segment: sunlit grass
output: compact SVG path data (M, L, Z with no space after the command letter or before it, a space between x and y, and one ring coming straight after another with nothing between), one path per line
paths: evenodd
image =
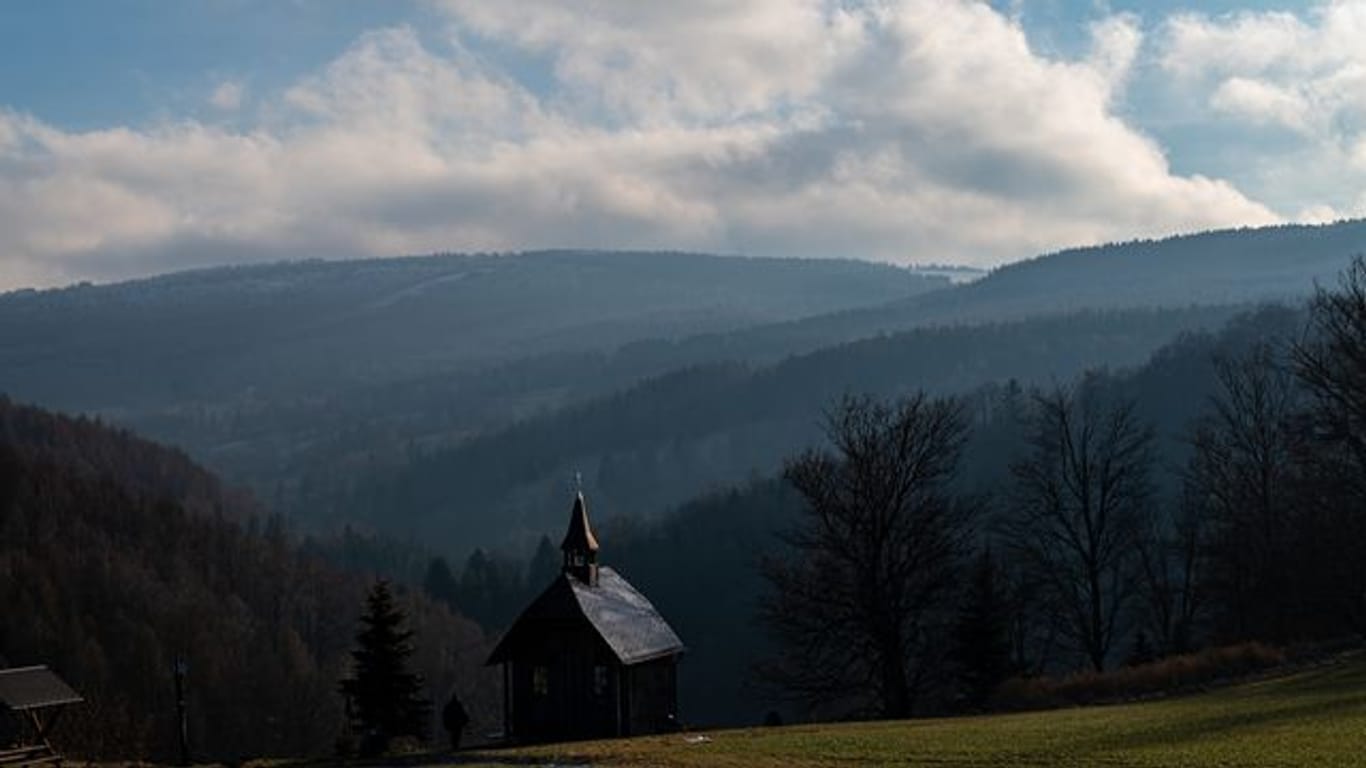
M692 744L675 735L488 752L469 756L478 765L537 764L616 766L1350 766L1366 765L1366 661L1357 661L1200 695L1146 703L967 718L802 726L710 732L710 742Z

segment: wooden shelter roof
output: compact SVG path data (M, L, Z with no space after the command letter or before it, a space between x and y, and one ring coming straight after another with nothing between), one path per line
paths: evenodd
M0 670L0 704L14 711L26 711L81 702L85 700L46 666L40 665Z

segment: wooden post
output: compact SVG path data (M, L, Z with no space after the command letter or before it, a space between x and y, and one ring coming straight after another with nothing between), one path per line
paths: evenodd
M51 751L51 746L47 736L47 731L35 710L28 710L26 713L34 732L34 736L41 745Z
M617 664L620 696L618 703L618 720L617 737L630 736L632 731L631 714L631 668L623 664Z
M45 722L42 723L35 712L34 717L35 724L41 722L40 731L38 735L43 744L51 749L50 735L61 715L64 710L61 706L54 708Z
M503 664L503 716L504 720L503 737L504 742L510 743L513 735L513 694L512 683L513 679L512 668L512 662L506 660Z
M184 690L184 681L189 665L183 657L177 657L174 664L174 673L176 701L178 724L178 735L180 755L180 765L188 767L191 763L190 758L186 704Z

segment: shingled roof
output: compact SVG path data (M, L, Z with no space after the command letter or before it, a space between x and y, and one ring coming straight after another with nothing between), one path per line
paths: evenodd
M48 707L82 702L83 698L44 665L0 670L0 705L15 711L33 710Z
M681 640L649 601L611 568L599 568L597 585L590 585L563 573L528 607L507 632L490 657L488 664L503 663L511 658L522 634L536 631L534 625L541 622L585 619L603 640L622 664L630 665L681 653L685 650Z

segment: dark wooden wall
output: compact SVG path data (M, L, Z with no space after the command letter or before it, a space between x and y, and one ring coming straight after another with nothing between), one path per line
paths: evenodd
M675 724L670 718L676 711L677 696L676 657L667 657L629 667L621 665L602 639L587 625L565 622L544 622L519 645L507 669L509 723L513 740L523 743L585 739L647 734L669 730Z
M677 692L676 657L670 656L625 668L624 672L627 683L627 732L621 735L637 735L662 732L676 727L676 722L670 718L677 713Z
M614 736L620 732L619 682L620 666L611 652L596 634L586 626L548 626L519 648L510 669L511 684L512 736L522 742L564 740ZM536 684L540 674L543 686Z

